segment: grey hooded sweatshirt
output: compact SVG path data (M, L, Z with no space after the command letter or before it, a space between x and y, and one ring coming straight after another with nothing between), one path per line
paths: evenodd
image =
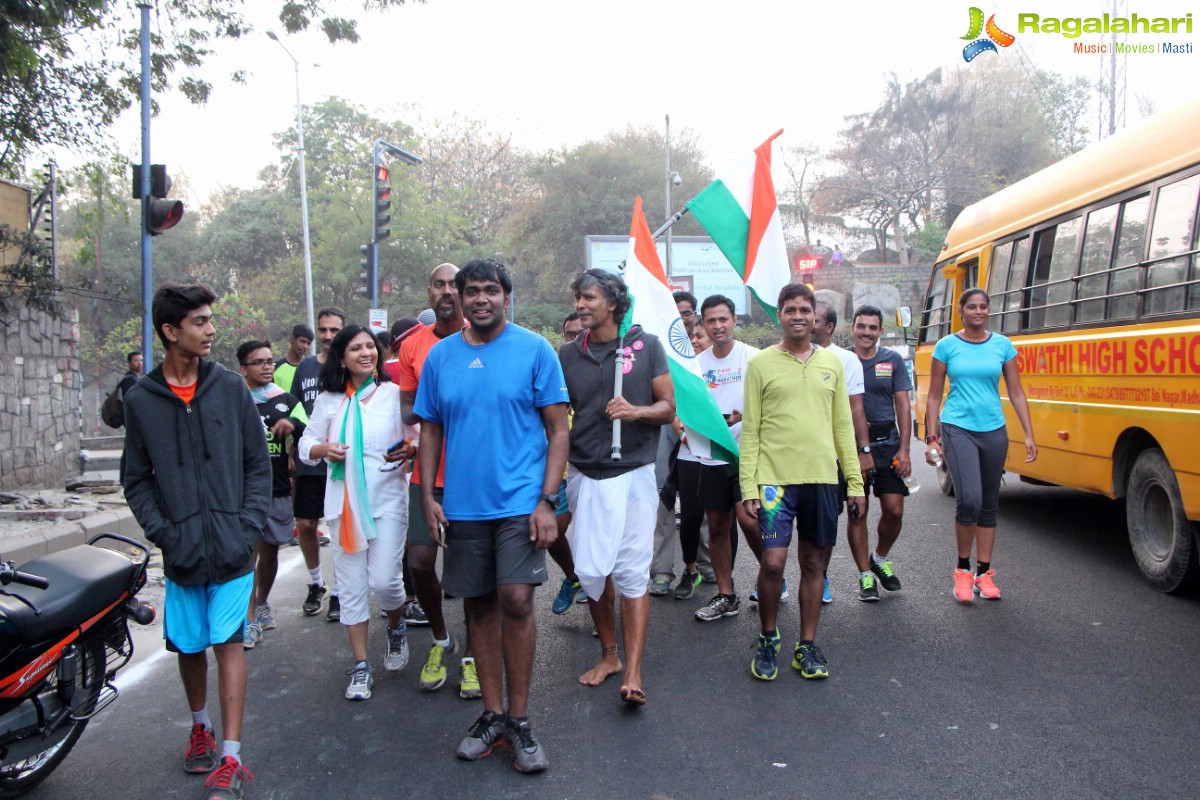
M253 550L262 535L271 498L271 469L262 421L242 378L213 362L201 360L195 395L188 406L168 387L160 366L133 387L124 398L127 460L124 482L126 500L149 541L162 550L166 577L183 586L222 583L249 573L254 567Z

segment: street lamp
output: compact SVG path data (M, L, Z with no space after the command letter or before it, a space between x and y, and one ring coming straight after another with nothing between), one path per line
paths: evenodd
M664 198L665 202L665 223L670 224L673 215L671 201L672 186L677 187L682 184L682 179L678 172L672 171L671 166L671 148L669 115L666 115L666 153ZM668 227L665 234L665 264L666 274L668 278L672 275L672 229Z
M300 180L305 284L307 311L309 328L315 332L316 326L314 310L310 240L309 229L304 138L303 133L303 119L300 86L300 62L292 55L273 30L269 30L265 33L270 39L275 40L294 63L296 84L296 105L298 142L300 162Z

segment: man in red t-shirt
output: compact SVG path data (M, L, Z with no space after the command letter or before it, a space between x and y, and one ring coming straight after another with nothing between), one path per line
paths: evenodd
M442 662L443 654L456 652L458 644L451 639L442 610L442 588L436 569L438 548L431 537L421 512L419 465L413 468L409 498L409 525L407 541L407 559L418 602L428 619L434 642L420 678L421 688L431 691L440 688L446 680L447 670ZM454 264L442 263L431 272L427 298L437 318L433 325L423 327L407 335L400 347L398 367L403 423L417 426L421 420L412 413L421 374L428 352L442 339L460 332L466 325L454 279L458 269ZM482 697L469 642L461 665L460 696L467 700ZM435 496L440 503L444 477L444 450L436 480ZM404 454L415 458L415 441L412 451Z

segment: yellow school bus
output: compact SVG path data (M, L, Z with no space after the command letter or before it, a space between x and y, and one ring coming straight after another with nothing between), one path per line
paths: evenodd
M918 424L922 428L932 349L937 340L962 328L956 299L964 289L980 285L991 295L989 327L1012 338L1039 448L1039 459L1026 465L1022 428L1006 398L1004 404L1010 443L1006 470L1030 482L1045 482L1124 499L1132 551L1144 576L1161 591L1175 591L1199 580L1197 522L1200 518L1200 255L1197 206L1200 195L1200 101L1199 97L1073 155L965 209L952 226L931 277L921 317L915 361ZM948 476L942 475L943 490L952 491Z

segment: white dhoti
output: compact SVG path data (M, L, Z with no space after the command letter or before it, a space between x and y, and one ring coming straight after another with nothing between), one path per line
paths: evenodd
M610 575L619 594L628 598L641 597L647 590L658 501L653 463L611 478L597 480L587 477L572 466L567 477L567 497L573 516L573 531L569 538L576 572L582 587L590 599L598 600L603 592L606 580Z

